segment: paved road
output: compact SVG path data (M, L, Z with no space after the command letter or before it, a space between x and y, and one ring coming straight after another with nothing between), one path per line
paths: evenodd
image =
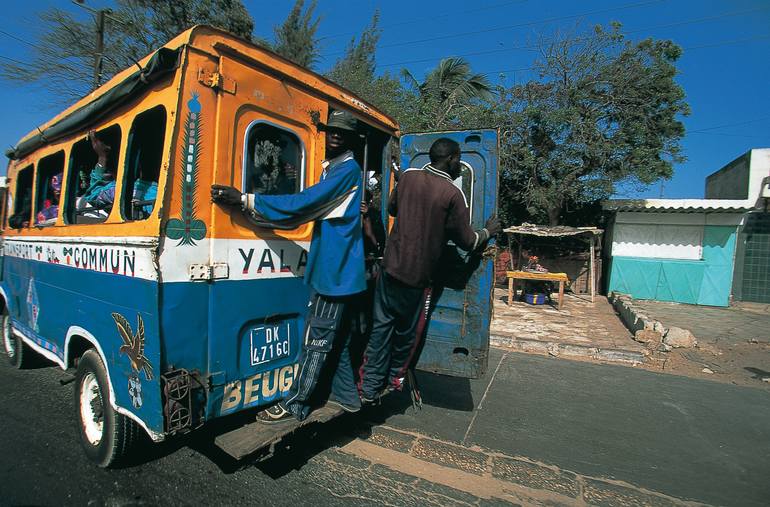
M765 391L625 368L492 351L487 377L471 381L420 374L426 407L415 413L406 399L394 397L365 417L382 424L369 431L357 416L294 437L275 458L262 463L233 464L211 446L212 432L201 432L189 439L155 447L143 464L119 470L99 470L88 464L77 444L70 385L58 385L64 373L50 366L21 372L0 366L0 495L0 504L71 505L216 504L442 505L576 504L582 501L607 505L682 505L673 498L723 505L767 505L770 501L770 393Z

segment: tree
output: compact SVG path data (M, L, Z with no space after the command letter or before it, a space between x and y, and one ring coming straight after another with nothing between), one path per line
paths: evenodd
M435 130L460 128L468 123L468 117L474 117L487 108L487 102L493 100L495 94L484 75L472 73L470 66L463 58L447 58L441 60L435 69L429 72L421 84L408 70L404 69L401 74L417 97L417 108L413 113L413 120L408 123L408 130Z
M662 178L670 178L673 172L672 163L684 161L679 143L685 132L678 116L690 114L683 90L674 80L677 73L675 63L681 55L681 49L671 41L648 39L635 43L626 40L616 23L608 31L598 26L588 37L558 36L539 44L540 56L535 65L539 78L524 84L511 87L502 93L500 111L503 127L503 164L502 185L508 218L516 214L516 206L523 202L529 215L537 221L558 225L567 207L578 206L611 196L619 184L648 185Z
M354 36L349 43L345 53L335 64L327 75L332 80L356 94L368 102L389 114L402 124L408 121L416 104L415 95L404 88L399 79L387 73L379 76L375 75L376 63L376 49L381 32L378 26L380 12L376 11L369 25L357 40Z
M197 24L207 24L224 29L247 40L251 40L254 27L254 22L241 0L136 0L135 2L144 12L137 12L140 19L144 16L149 17L150 25L153 33L161 36L162 41L167 41L179 33ZM131 1L123 3L131 5Z
M312 68L320 56L320 50L316 33L321 18L313 18L313 13L317 4L316 0L313 0L303 14L304 0L297 0L283 24L275 28L275 43L273 47L274 51L292 61L307 68Z
M378 27L379 17L379 11L375 11L369 25L363 32L358 40L354 36L350 41L343 56L336 62L327 76L337 83L362 96L366 96L372 84L376 80L375 73L376 64L375 59L376 47L380 37L381 31Z
M196 24L210 24L250 40L254 25L241 0L116 0L113 13L105 19L105 39L102 83L119 71L130 66L168 41L172 37ZM32 47L32 58L23 64L0 63L0 77L12 81L37 84L53 92L58 102L67 103L80 98L92 89L95 46L95 30L92 20L79 21L71 12L56 8L39 13L39 35Z

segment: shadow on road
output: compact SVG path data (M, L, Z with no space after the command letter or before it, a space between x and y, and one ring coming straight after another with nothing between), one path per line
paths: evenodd
M185 447L190 448L211 460L223 473L230 474L242 469L254 467L273 479L277 479L295 470L299 470L311 459L330 448L343 446L357 438L367 438L371 433L372 427L384 423L391 417L414 410L408 391L393 393L383 398L380 404L363 408L359 413L342 415L330 423L323 424L319 423L307 425L286 436L271 449L264 449L239 461L231 457L215 445L215 437L253 421L257 410L251 410L215 421L204 428L187 436L175 439L171 442L155 446L156 452L147 461L158 459ZM468 412L474 409L469 380L421 372L418 376L425 404L439 408Z
M762 369L751 367L744 367L745 370L753 374L754 374L753 379L756 379L761 380L764 378L766 378L770 377L770 372L762 370Z

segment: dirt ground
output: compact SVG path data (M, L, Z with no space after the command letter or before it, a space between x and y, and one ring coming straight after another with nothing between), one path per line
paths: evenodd
M708 307L652 301L635 301L635 306L642 308L651 318L661 321L666 327L675 326L689 329L698 341L698 346L690 349L674 349L669 352L655 353L644 367L681 375L702 378L739 385L770 389L770 305L741 303L727 308Z

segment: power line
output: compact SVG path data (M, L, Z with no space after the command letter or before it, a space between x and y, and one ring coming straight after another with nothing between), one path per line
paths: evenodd
M758 11L766 10L770 9L770 6L753 9L740 11L735 11L718 15L693 19L636 29L626 32L626 34L631 34L645 31L706 22L733 16L746 14ZM501 53L518 50L533 50L539 46L536 44L530 44L498 49L478 51L455 55L460 57L473 56ZM436 61L444 57L436 57L422 59L390 63L381 65L378 67L388 67L416 63L422 63ZM701 47L709 47L712 45L704 45L702 46L695 46L685 49L698 49ZM721 45L727 43L717 43L716 45ZM766 36L762 36L758 38L763 38ZM750 38L744 40L750 40Z
M540 24L544 24L556 21L579 18L586 16L645 6L660 3L667 0L649 0L649 1L633 3L605 9L590 11L573 15L553 17L529 22L490 28L466 32L454 33L446 35L415 40L394 43L380 46L382 48L386 48L395 47L439 40L454 39L465 36L507 30ZM331 53L326 56L332 56L345 53L345 51L340 51Z
M749 42L756 40L766 39L770 38L770 34L768 34L737 40L724 41L706 45L683 47L682 49L686 51L708 47L714 47L733 44L740 42ZM501 73L522 71L533 70L537 70L537 67L525 67L527 68L522 68L502 70L491 71L480 73L486 75ZM763 119L753 120L750 122L759 121Z
M515 0L493 5L471 9L450 12L434 16L409 20L378 27L381 29L390 28L427 21L431 21L451 16L457 16L506 6L516 4L526 3L529 0ZM356 35L360 33L360 31L335 34L329 36L319 37L319 41L331 39L351 35Z
M714 135L728 137L748 138L755 139L761 139L770 140L770 135L764 136L750 135L732 134L728 133L706 132L701 132L691 131L686 134L699 134Z
M24 62L8 57L1 55L0 54L0 59L6 60L10 62L15 63L19 65L26 66L29 64L25 62Z
M721 125L693 130L689 131L689 133L706 133L706 131L714 130L724 128L744 125L758 122L768 120L770 119L770 115L750 120L734 123L725 124Z
M28 45L39 49L39 47L35 44L29 41L10 33L3 30L0 30L0 34L2 34L10 38L11 38Z
M756 36L743 38L720 42L721 43L712 43L689 47L685 49L691 50L714 47L718 46L735 44L739 43L748 42L770 38L770 34L765 34Z

